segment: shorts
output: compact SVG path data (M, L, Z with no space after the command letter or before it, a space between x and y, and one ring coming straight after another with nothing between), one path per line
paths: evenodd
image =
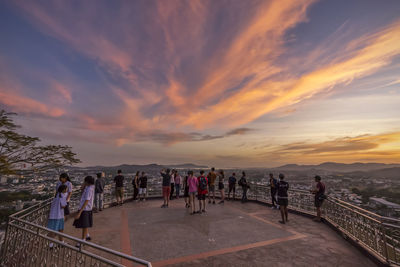
M93 225L93 218L92 211L83 211L80 216L79 219L75 219L73 223L73 227L74 226L77 228L91 228Z
M64 219L49 219L48 221L47 228L48 228L55 231L64 230Z
M139 194L146 194L147 188L139 188Z
M316 197L314 201L315 208L316 207L318 208L321 207L324 201L324 199L320 199Z
M69 202L67 202L67 204L64 208L64 216L66 216L70 214L69 206Z
M123 198L123 195L124 191L123 187L117 187L115 192L117 197L122 198Z
M169 186L163 186L163 190L162 188L163 192L163 197L169 197L171 191L171 187Z
M215 192L215 185L209 185L209 192Z
M196 192L189 192L189 196L190 195L196 196Z
M218 188L219 190L223 190L224 188L224 184L221 182L218 183Z
M277 200L278 205L283 206L288 206L288 199L286 198L279 198L278 196L278 202Z
M198 200L205 200L206 196L206 194L200 194L199 192L198 196Z

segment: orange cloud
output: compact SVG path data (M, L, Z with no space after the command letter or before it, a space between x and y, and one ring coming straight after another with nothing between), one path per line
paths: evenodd
M235 126L250 122L262 115L286 106L290 106L309 98L319 93L329 90L336 85L341 84L347 84L358 78L366 76L376 71L390 63L395 56L400 54L400 23L398 22L377 33L367 37L362 37L359 42L364 41L364 47L355 51L348 52L347 59L324 66L316 70L304 75L298 79L291 79L284 81L274 81L268 80L265 82L245 87L238 92L218 103L201 110L192 113L183 122L201 128L218 123L222 123L229 126Z
M25 113L40 114L45 115L51 117L59 117L65 114L65 111L59 108L53 108L46 105L33 99L18 95L14 93L6 92L0 89L0 103L12 108L13 111Z
M288 144L273 148L267 148L267 150L258 155L264 158L285 162L317 163L329 160L341 162L354 162L358 161L365 162L369 161L384 162L392 162L396 159L400 163L400 132L393 132L374 135L364 135L360 136L339 138L318 143L306 142L300 142Z

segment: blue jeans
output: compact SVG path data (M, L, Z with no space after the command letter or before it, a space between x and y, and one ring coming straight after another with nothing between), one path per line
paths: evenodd
M179 198L180 192L180 184L175 184L176 196L176 198Z

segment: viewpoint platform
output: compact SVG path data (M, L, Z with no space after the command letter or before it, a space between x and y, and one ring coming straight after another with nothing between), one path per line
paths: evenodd
M160 208L162 201L158 199L152 199L144 202L127 201L123 206L115 206L94 214L94 226L90 231L92 242L151 262L152 266L340 266L363 267L376 266L374 262L362 253L326 224L313 222L310 218L290 213L288 223L284 225L278 223L280 216L279 211L271 209L267 206L259 203L249 202L243 204L239 201L227 201L223 204L206 204L206 213L191 215L186 207L183 199L170 201L169 208ZM80 237L80 231L72 227L72 219L66 222L66 233L76 237ZM122 259L121 265L134 266L133 262Z

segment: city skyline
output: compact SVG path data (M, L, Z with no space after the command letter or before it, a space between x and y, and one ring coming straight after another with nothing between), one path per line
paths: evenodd
M2 41L0 45L0 107L19 114L15 118L23 133L40 137L44 142L70 145L82 161L81 166L155 163L168 164L189 162L222 167L274 167L289 163L314 164L330 161L347 163L362 162L400 163L400 4L396 1L321 1L301 0L297 1L95 1L75 2L53 1L0 1L0 17Z

